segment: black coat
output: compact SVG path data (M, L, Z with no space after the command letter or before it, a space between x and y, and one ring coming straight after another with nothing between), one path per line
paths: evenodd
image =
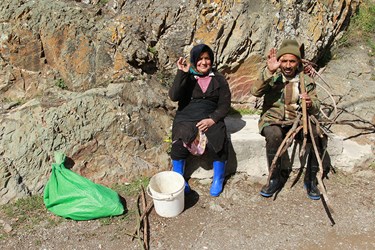
M223 75L215 71L210 83L205 93L203 93L194 76L181 70L178 70L172 86L169 91L169 96L172 101L178 101L178 109L173 123L172 132L172 141L180 139L186 143L190 143L196 138L198 131L196 127L196 123L203 119L210 118L214 120L215 124L208 129L205 133L208 139L208 141L213 147L216 152L219 152L223 147L226 137L226 129L224 121L225 116L228 114L231 103L231 95L228 83Z

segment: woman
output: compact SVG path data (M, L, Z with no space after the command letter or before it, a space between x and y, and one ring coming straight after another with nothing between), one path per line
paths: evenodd
M230 109L231 97L229 86L224 76L212 68L212 64L214 60L214 54L210 47L204 44L200 44L193 47L190 53L190 64L188 64L184 58L180 57L177 63L178 70L173 84L169 91L169 96L172 101L178 101L178 109L173 123L172 132L172 140L173 140L171 152L172 163L174 171L183 175L185 166L186 159L190 154L201 155L206 151L213 157L213 171L214 169L213 182L210 191L211 196L217 196L222 192L225 175L225 166L228 156L228 150L226 128L224 119ZM185 184L185 193L190 193L190 188L186 181Z

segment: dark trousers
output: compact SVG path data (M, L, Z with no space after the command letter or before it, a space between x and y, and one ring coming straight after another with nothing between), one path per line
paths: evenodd
M278 149L285 137L288 132L291 128L291 126L271 125L263 128L262 134L265 138L266 142L266 151L268 164L268 168L270 168L273 159L276 154ZM318 170L318 165L314 150L312 148L309 154L307 167L308 169L308 173L314 172L312 174L316 173ZM323 151L323 140L319 136L316 130L316 126L312 123L312 131L308 131L313 133L315 143L316 142L320 157ZM280 156L276 164L275 174L277 174L281 167L280 165L281 163ZM302 130L296 135L295 139L303 139L303 134ZM307 141L311 142L310 135L307 135Z
M171 156L172 160L179 160L188 158L190 154L189 150L185 147L184 148L182 140L176 140L172 145L171 152ZM228 157L228 145L227 141L225 141L223 147L223 149L219 152L215 152L215 151L209 142L207 143L206 147L206 151L213 159L213 161L227 161Z

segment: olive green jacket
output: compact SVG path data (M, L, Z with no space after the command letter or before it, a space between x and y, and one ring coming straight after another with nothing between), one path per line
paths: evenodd
M282 73L278 71L272 74L266 67L261 74L260 79L253 83L250 89L250 93L256 97L260 97L264 96L262 111L258 126L261 134L264 127L274 124L277 122L288 121L292 120L297 116L298 112L302 112L302 104L299 100L291 104L289 103L285 103L286 97L292 95L291 91L296 91L296 89L287 88L288 83L283 77ZM307 109L308 113L315 115L319 113L320 105L316 92L316 85L313 80L313 79L305 75L304 77L305 81L305 88L312 101L312 106ZM298 93L293 93L298 95L301 93L298 82Z

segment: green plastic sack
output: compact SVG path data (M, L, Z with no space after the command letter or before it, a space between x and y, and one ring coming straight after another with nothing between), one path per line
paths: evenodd
M55 152L55 163L52 164L52 172L44 190L44 203L47 209L58 216L75 220L87 220L119 215L123 213L124 209L119 196L116 192L104 186L95 183L86 178L83 177L64 167L65 158L65 154L60 152Z

